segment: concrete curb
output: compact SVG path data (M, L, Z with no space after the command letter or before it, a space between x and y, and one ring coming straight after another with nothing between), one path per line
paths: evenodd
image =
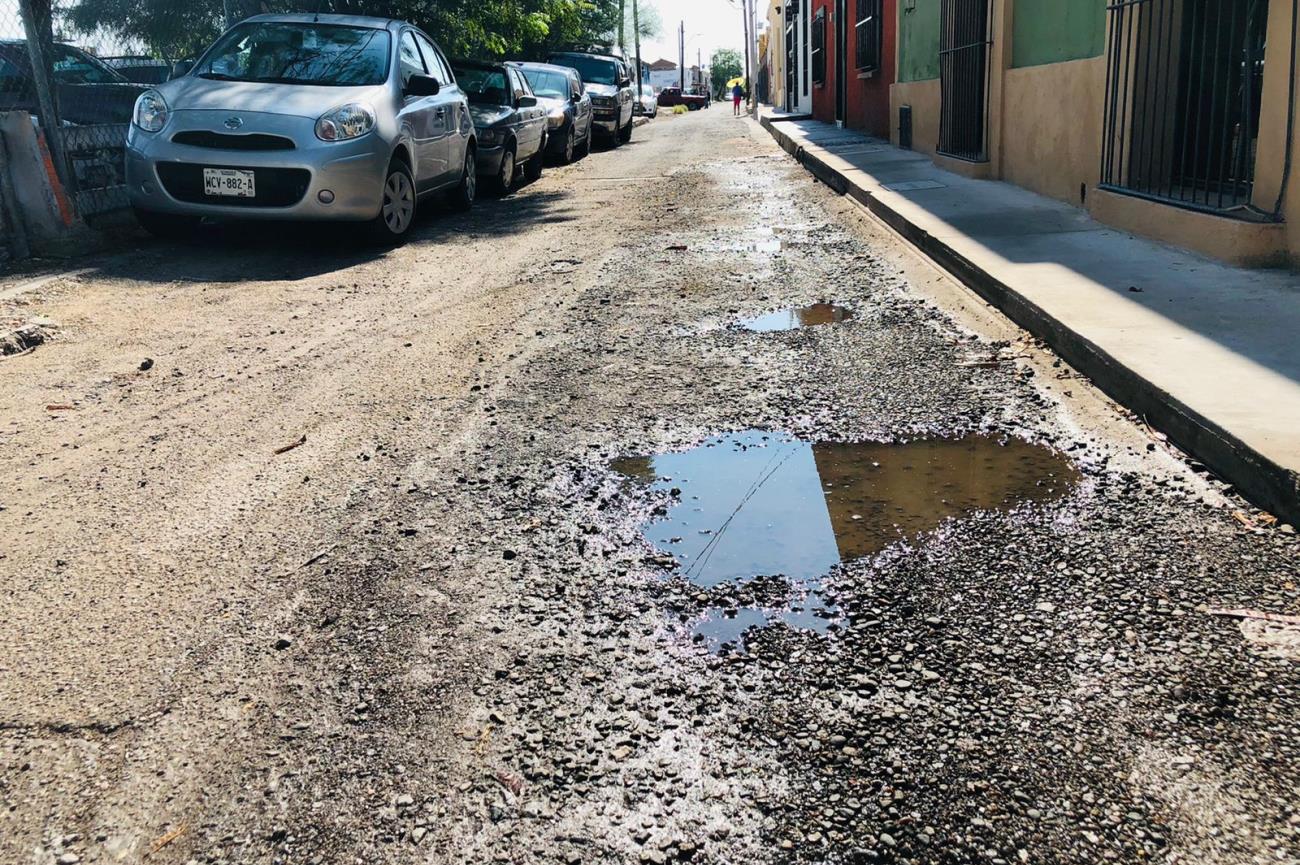
M818 154L798 144L768 117L759 121L780 146L835 192L851 196L930 258L1028 332L1047 343L1061 358L1087 377L1112 399L1143 417L1153 427L1165 433L1170 440L1229 482L1254 503L1293 525L1300 526L1300 476L1263 455L1211 419L1195 411L1121 363L1095 343L1087 339L917 225L822 160Z

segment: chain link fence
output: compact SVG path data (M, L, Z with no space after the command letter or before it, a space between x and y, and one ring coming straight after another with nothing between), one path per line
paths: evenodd
M196 57L227 25L257 12L302 10L339 4L301 0L0 0L0 112L28 112L49 154L51 167L83 219L127 207L124 183L124 146L135 100L143 90L168 80L175 62Z

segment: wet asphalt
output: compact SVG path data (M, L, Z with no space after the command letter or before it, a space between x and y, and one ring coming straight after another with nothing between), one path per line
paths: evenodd
M1300 612L1300 549L1293 531L1270 521L1027 339L932 274L877 225L805 174L754 126L722 109L657 120L577 181L568 195L603 195L601 206L576 213L550 245L559 263L532 261L512 279L518 293L544 283L548 307L524 328L475 332L494 360L467 379L456 422L430 451L397 447L371 523L292 577L300 604L278 618L272 710L249 728L248 761L210 769L206 793L189 798L187 831L149 862L888 863L1292 863L1300 860L1300 657L1285 635L1212 609ZM605 206L624 210L621 239L591 250L582 242ZM111 847L83 837L43 848L41 863L71 849L89 861L111 861Z

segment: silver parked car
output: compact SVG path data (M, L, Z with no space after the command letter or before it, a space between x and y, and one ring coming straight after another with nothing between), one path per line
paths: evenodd
M185 74L139 96L128 136L126 167L129 196L143 226L156 233L173 234L204 217L367 221L378 239L397 242L409 232L422 197L447 191L458 208L470 208L476 193L475 135L468 105L441 50L426 35L408 24L390 19L332 15L259 15L231 27Z

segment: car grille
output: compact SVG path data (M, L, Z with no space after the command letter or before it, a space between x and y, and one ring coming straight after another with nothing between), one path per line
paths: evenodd
M247 167L223 165L205 165L182 163L158 163L156 167L160 181L171 196L183 202L215 204L226 206L265 207L285 207L295 205L304 197L311 179L310 170L298 168L254 168L256 196L250 198L210 196L204 193L203 168L232 168L240 170L251 170Z
M251 134L233 135L201 130L177 132L172 138L173 143L205 148L241 151L269 151L294 150L296 145L293 140L281 136L257 133Z

